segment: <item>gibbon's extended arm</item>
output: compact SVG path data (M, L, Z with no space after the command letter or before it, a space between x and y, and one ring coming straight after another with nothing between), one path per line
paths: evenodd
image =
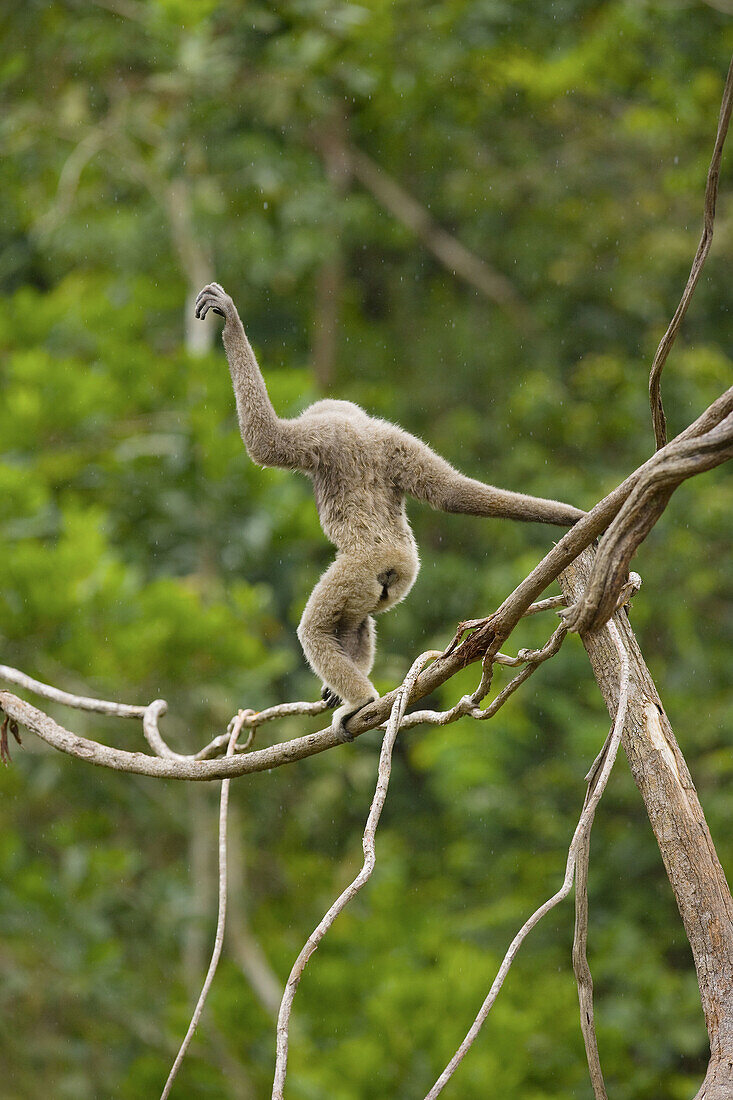
M233 301L218 283L211 283L202 289L196 300L195 315L202 321L210 309L226 319L222 335L235 395L241 435L249 456L257 465L304 469L309 468L311 455L298 442L298 433L293 424L278 418L270 401L262 374Z
M500 517L529 522L533 521L567 526L571 526L586 514L582 510L559 501L536 497L494 487L463 475L416 437L401 431L397 444L393 467L396 483L403 492L426 502L436 509L451 513L459 513L490 517Z

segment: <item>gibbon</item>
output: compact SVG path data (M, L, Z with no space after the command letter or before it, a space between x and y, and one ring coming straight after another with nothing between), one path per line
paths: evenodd
M335 709L332 726L343 740L352 739L345 725L363 706L379 697L369 678L375 654L375 616L405 599L420 569L417 546L404 510L406 494L443 511L571 526L586 513L565 503L499 489L462 475L420 440L394 424L371 417L353 402L320 399L295 419L280 419L273 409L259 368L234 303L218 283L210 283L196 297L195 315L203 320L210 309L224 318L223 340L233 384L241 434L248 454L256 464L302 471L312 480L321 526L338 553L309 596L297 633L307 661L323 682L322 698Z

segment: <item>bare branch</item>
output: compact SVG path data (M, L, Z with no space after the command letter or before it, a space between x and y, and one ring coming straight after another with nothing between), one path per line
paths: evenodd
M11 666L0 665L0 679L16 684L40 696L72 708L122 718L142 719L145 736L156 755L170 760L189 761L203 760L217 755L228 746L232 729L239 722L239 728L255 729L263 724L285 716L300 715L318 715L328 709L324 701L280 703L258 712L251 709L240 710L230 723L226 734L219 735L195 754L180 754L169 748L159 730L158 721L168 710L166 700L158 699L145 706L125 704L74 694L44 683ZM235 753L246 753L251 743L251 738L243 745L235 744Z
M615 622L607 623L607 629L617 649L621 663L621 672L618 688L618 706L608 750L598 775L597 783L587 798L569 847L564 878L560 889L532 914L512 940L489 992L467 1035L439 1078L424 1099L435 1100L451 1078L475 1040L495 1001L517 953L527 935L545 915L569 894L572 886L577 856L590 831L596 808L604 791L616 757L626 717L629 683L629 661Z
M674 490L686 479L713 468L733 458L733 411L706 433L690 439L672 442L659 450L647 466L604 536L595 560L591 577L580 601L562 615L569 630L582 632L596 629L608 619L615 609L620 591L626 581L630 562L638 547L663 513Z
M491 670L492 661L487 658L480 684L472 695L463 697L454 707L444 712L426 710L414 712L406 717L401 725L404 730L421 724L428 723L439 725L446 725L466 715L478 720L486 720L492 718L516 690L535 672L539 665L557 653L567 633L566 624L560 624L543 648L535 651L521 650L517 658L510 659L512 664L525 664L521 672L510 681L487 707L483 709L478 705L490 689L492 677ZM493 663L506 664L507 660L500 661L495 657Z
M316 754L343 743L330 727L319 732L250 753L212 759L185 758L181 759L163 758L139 752L132 752L110 747L76 734L62 727L48 715L8 691L0 691L0 710L60 751L93 764L119 771L155 777L202 781L226 778L266 770Z
M566 606L565 597L560 595L541 600L534 603L529 606L524 613L524 617L531 616L549 610L559 610Z
M715 143L707 177L704 201L704 223L702 235L682 297L668 328L657 349L651 368L649 382L649 397L657 448L663 447L667 443L666 420L661 397L661 374L690 302L709 251L712 241L722 153L729 125L733 103L733 58L729 68L723 94Z
M227 733L218 736L202 749L193 755L193 759L201 760L220 755L220 749L228 744L229 733L234 723L244 714L244 727L256 727L282 717L298 715L318 715L329 709L324 701L320 700L316 702L294 702L277 704L259 711L248 709L241 711L230 721ZM235 752L242 752L244 747L236 745Z
M641 793L680 912L693 955L710 1044L711 1056L705 1080L695 1100L730 1100L733 1087L733 900L715 849L693 781L627 617L623 611L615 617L630 660L632 690L622 742L635 783ZM610 714L615 714L618 700L619 657L605 629L580 635ZM577 602L588 583L593 565L593 553L585 552L560 575L559 582L569 602Z
M488 621L486 617L469 620L465 620L458 624L452 641L445 651L446 655L452 653L461 642L464 635L486 625ZM564 597L560 595L541 600L531 604L521 613L520 618L530 616L550 609L559 611L567 606ZM494 655L494 663L511 663L498 653Z
M598 536L604 531L615 517L638 482L659 458L659 452L637 469L571 528L503 603L496 613L488 618L485 624L455 650L455 656L463 656L464 665L479 655L496 650L508 636L531 602ZM703 435L718 424L733 411L733 386L715 401L668 446ZM426 675L434 675L434 665Z
M572 953L573 968L578 991L581 1030L583 1037L591 1082L596 1100L608 1100L601 1067L595 1026L592 977L587 957L588 919L588 876L590 853L590 830L578 846L575 871L575 923ZM609 750L614 733L613 725L605 743L586 776L588 787L586 794L586 805L597 783L600 772Z
M146 707L119 703L91 698L69 693L34 679L21 671L10 666L0 665L0 679L13 683L43 697L73 708L117 717L142 719L146 712Z
M282 998L277 1027L277 1053L272 1100L282 1100L287 1067L290 1017L294 996L308 961L337 917L368 880L375 866L375 834L385 801L391 773L392 753L411 691L423 666L440 655L439 651L428 651L416 658L396 695L383 741L379 759L377 784L363 834L364 859L362 868L356 877L333 904L309 938L293 966Z
M143 718L143 728L146 739L156 755L164 758L181 760L187 758L171 750L160 734L158 728L158 718L167 712L167 704L165 700L160 699L154 701L146 708Z
M225 927L227 895L227 819L230 779L223 779L221 786L219 822L219 886L217 923L214 946L210 963L203 986L187 1031L172 1067L161 1095L161 1100L167 1100L180 1067L199 1021L216 972L223 944ZM237 738L242 730L243 719L232 728L226 755L232 757ZM249 740L254 735L251 731Z
M588 895L587 891L590 850L590 833L588 832L578 847L575 872L575 927L572 953L573 969L577 983L580 1011L580 1021L595 1100L608 1100L602 1073L594 1020L593 981L587 958L588 914Z

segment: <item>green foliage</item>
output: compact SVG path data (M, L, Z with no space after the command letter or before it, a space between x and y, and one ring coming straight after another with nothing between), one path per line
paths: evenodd
M508 487L591 505L651 452L647 366L683 287L700 228L704 180L733 33L713 4L591 0L515 4L490 0L247 3L180 0L87 5L36 1L14 7L1 36L0 391L0 660L70 689L133 701L168 698L167 734L188 750L224 728L235 708L316 695L293 632L308 592L329 556L305 478L256 468L243 454L221 347L199 356L186 340L185 301L200 257L237 300L279 412L294 414L320 394L312 359L323 263L340 262L338 358L328 390L404 424L469 473ZM582 795L582 777L605 735L608 720L579 644L571 639L492 722L413 731L400 740L373 881L317 952L296 999L288 1094L295 1098L422 1097L467 1030L515 928L557 884ZM10 1099L156 1095L190 1015L213 935L215 792L94 771L45 750L28 735L0 779L0 992L3 1093ZM590 932L601 1053L610 1093L619 1100L690 1096L706 1064L706 1041L689 951L641 803L620 759L594 828ZM698 785L723 864L730 868L731 574L733 483L723 468L683 486L639 555L634 622ZM249 928L281 982L310 931L359 864L361 830L373 787L378 739L374 733L351 748L234 784L232 841L247 876L234 893L230 922ZM565 907L534 932L452 1090L461 1097L590 1098L569 960L571 912ZM447 642L457 621L490 611L537 561L552 532L414 510L424 569L408 602L381 623L376 682L385 691L401 680L415 652ZM267 1096L274 1052L274 1026L241 968L233 935L179 1083L181 1096ZM317 147L341 120L352 140L462 242L511 280L534 322L531 331L458 281L368 191L332 180ZM733 288L717 241L664 379L671 430L679 430L731 381L726 343ZM142 748L139 726L54 710L73 729L131 749ZM541 644L552 626L544 616L517 631L516 646ZM259 731L263 743L316 728L299 718ZM431 702L448 705L476 683L467 669ZM730 156L725 156L719 210L730 204Z

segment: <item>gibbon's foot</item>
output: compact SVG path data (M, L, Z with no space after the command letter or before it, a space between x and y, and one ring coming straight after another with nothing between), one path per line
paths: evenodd
M353 734L346 728L346 723L358 713L363 708L376 700L379 696L375 696L354 707L349 704L342 704L334 713L332 721L332 728L338 735L341 742L346 743L353 742L354 738Z
M322 699L326 704L329 709L339 707L342 702L341 698L326 685L323 685L321 696Z
M234 304L230 297L218 283L211 283L202 289L196 299L195 308L195 316L199 319L203 320L210 309L215 313L228 319L234 310Z

